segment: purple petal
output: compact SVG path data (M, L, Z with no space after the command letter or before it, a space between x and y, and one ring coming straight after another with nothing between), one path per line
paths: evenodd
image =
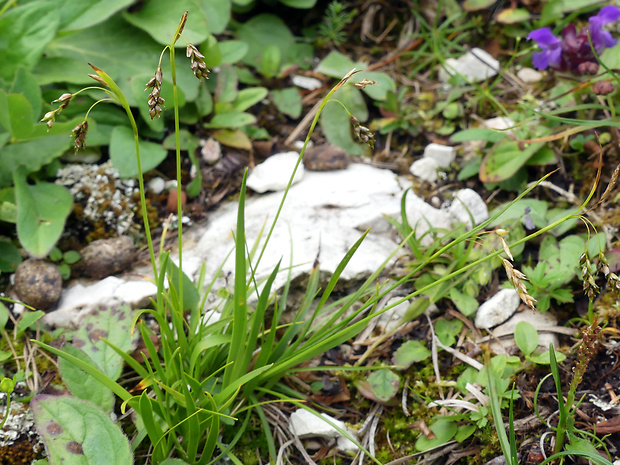
M609 31L592 29L590 30L592 42L596 51L599 52L605 48L610 48L615 46L618 40L612 37L611 33Z
M534 52L532 55L532 63L534 67L540 70L542 70L546 69L549 65L549 58L547 53L543 52Z
M601 9L597 15L589 18L590 24L592 25L596 24L601 26L618 20L620 17L620 8L612 5L607 5Z
M539 46L544 49L548 46L559 45L562 41L556 37L548 27L537 29L532 31L527 35L528 39L536 41Z

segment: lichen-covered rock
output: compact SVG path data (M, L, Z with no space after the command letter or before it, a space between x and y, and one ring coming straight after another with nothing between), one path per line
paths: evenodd
M57 266L55 264L41 260L31 258L21 263L16 270L14 290L18 295L22 302L39 310L46 310L53 306L59 300L62 289L62 278Z
M122 236L117 238L96 240L83 249L81 253L84 266L83 267L86 276L96 279L101 279L123 270L131 266L134 260L136 252L135 246L132 239L128 236Z

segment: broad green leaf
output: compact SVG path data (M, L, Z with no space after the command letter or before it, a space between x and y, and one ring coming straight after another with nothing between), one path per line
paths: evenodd
M27 138L32 134L34 127L34 116L32 107L25 96L20 94L9 94L7 97L10 121L10 130L14 140L22 140Z
M354 68L356 68L356 64L347 56L337 51L331 51L319 64L315 71L338 79L343 77Z
M81 256L77 251L73 250L69 250L63 254L63 261L68 264L71 265L77 263L81 258Z
M63 381L72 395L78 398L90 401L106 412L111 412L114 406L115 400L114 394L111 390L79 368L64 358L58 357L58 368ZM100 369L94 361L83 351L72 345L66 345L63 349L63 351L98 369Z
M245 133L238 129L233 130L229 129L221 129L219 130L213 131L212 135L214 139L224 145L231 147L243 149L249 151L252 149L252 142L248 136Z
M33 172L38 170L42 167L61 155L70 147L72 143L68 131L65 135L52 136L8 145L4 146L0 152L0 165L3 167L0 170L0 188L13 184L12 179L12 173L20 166L25 167L27 172Z
M342 148L351 155L364 155L369 149L367 146L354 141L352 127L349 113L341 106L344 105L352 115L356 117L359 121L364 122L368 117L368 111L361 92L357 88L350 86L345 86L334 93L330 100L326 105L320 117L321 126L329 142Z
M163 48L144 32L132 27L117 14L106 21L91 28L71 34L59 36L49 43L45 50L46 56L42 59L33 72L39 84L52 83L58 81L66 81L78 84L96 84L88 75L92 70L88 64L92 63L107 73L121 88L131 106L142 105L145 100L135 101L129 82L133 76L151 71L154 75ZM187 99L191 101L197 97L199 82L188 66L181 66L181 61L186 60L184 52L178 52L177 57L177 84L183 90ZM164 78L168 78L170 74L169 60L165 59L162 64ZM169 33L171 37L177 26Z
M207 37L209 33L216 34L222 32L230 20L230 0L177 0L173 2L166 0L151 0L144 4L142 8L134 13L124 13L125 20L148 33L161 45L169 45L181 19L185 11L189 11L186 24L182 36L189 42L195 45L203 42ZM177 45L186 43L180 40Z
M107 340L122 351L127 352L132 348L131 329L131 308L127 305L113 305L105 306L101 305L85 317L81 326L74 334L73 345L86 353L108 378L114 380L118 379L122 370L123 360L102 338Z
M515 141L506 140L500 142L494 146L484 158L481 164L479 177L482 182L499 182L507 179L514 175L544 144L542 143L525 144L526 147Z
M19 68L16 73L14 80L9 90L8 94L20 94L24 95L30 104L34 118L33 122L38 119L41 114L42 102L42 95L41 90L34 76L24 68Z
M514 337L518 347L525 355L529 355L534 352L538 345L538 340L539 340L537 331L531 323L524 321L520 321L516 326L514 332Z
M223 65L220 70L217 76L217 85L214 93L215 99L218 103L226 102L231 103L237 98L238 92L238 79L235 68L229 65Z
M222 53L220 50L219 44L215 36L210 33L207 38L203 43L200 48L200 52L205 56L205 63L208 69L211 69L221 65L222 63Z
M458 427L457 433L455 434L454 438L457 442L461 443L462 442L469 437L478 429L476 425L472 424L466 424Z
M63 31L72 31L91 27L104 21L117 12L137 2L134 0L81 0L77 2L73 0L54 0L60 12L60 29Z
M498 13L496 16L496 20L500 23L505 24L513 24L529 20L531 16L528 10L524 8L506 8Z
M495 226L510 227L510 225L514 220L522 218L526 215L530 217L536 227L541 228L549 224L546 216L548 207L548 203L544 201L533 199L522 199L513 204L494 221L489 226ZM506 204L501 204L489 214L492 216L506 207Z
M38 395L32 399L30 406L33 412L37 429L46 445L49 460L51 464L80 465L131 465L133 460L128 441L118 425L114 424L108 416L92 403L69 396L60 396Z
M416 440L415 447L417 451L422 451L436 447L449 441L454 437L457 432L457 423L449 419L439 419L429 426L434 435L434 438L428 438L422 435Z
M448 320L442 317L437 320L435 324L435 332L438 338L444 345L448 346L452 346L456 341L456 337L460 332L463 326L463 324L460 320L456 319Z
M28 70L32 70L40 59L47 44L55 37L60 21L60 15L54 1L38 1L10 9L0 17L0 35L3 44L0 48L0 78L11 82L17 69L21 66Z
M271 45L275 45L279 49L281 56L281 63L287 63L293 60L294 56L293 47L295 40L294 36L286 25L284 21L277 16L269 14L260 14L253 17L245 23L241 25L237 31L237 38L247 44L249 48L246 54L243 58L244 63L259 69L264 50Z
M396 92L396 85L393 79L385 73L373 71L362 71L352 77L352 82L358 82L363 79L373 80L377 83L373 85L367 85L363 90L370 98L381 101L385 100L388 92Z
M203 83L200 87L199 94L197 98L194 103L200 116L206 116L210 114L213 110L213 98L206 85Z
M5 304L1 301L0 302L0 330L4 330L7 322L8 322L9 318L9 311Z
M281 54L280 50L277 45L273 44L267 46L263 52L259 68L259 72L264 76L269 79L273 78L277 75L281 65Z
M431 353L421 341L415 340L409 340L402 345L394 352L391 363L400 369L405 369L412 365L415 362L419 362L430 357Z
M388 369L381 369L371 373L368 377L368 382L372 392L380 402L387 402L397 394L400 386L400 377L392 371Z
M261 87L251 87L242 90L238 92L237 96L233 103L233 111L239 112L243 112L262 100L267 96L268 92L267 88Z
M532 354L528 359L530 361L537 364L546 365L550 365L550 355L549 351L544 351L546 352ZM555 356L558 362L562 362L567 358L563 353L555 351Z
M487 8L494 4L496 0L466 0L463 4L463 8L467 11L475 11Z
M18 248L12 243L5 240L0 240L0 272L6 272L10 273L15 272L18 265L22 262L22 258Z
M200 139L185 129L181 129L179 132L179 140L180 150L185 151L194 151L198 147L200 143ZM174 133L172 133L166 137L162 143L163 147L168 150L176 150L176 137Z
M464 315L469 316L474 314L478 307L478 301L472 296L461 292L454 287L450 289L449 294L450 298L460 312Z
M215 115L210 122L205 124L205 127L218 129L225 128L233 129L234 128L239 128L246 125L256 123L256 116L243 112L229 112Z
M292 88L278 89L270 90L270 96L272 101L278 110L293 119L296 119L300 117L302 110L302 98L300 93L297 89L290 87Z
M222 58L223 63L233 64L238 62L244 58L247 53L249 49L248 44L242 41L236 40L229 40L227 41L219 41L218 45Z
M507 133L495 130L484 128L472 128L470 129L465 129L454 134L449 138L454 142L460 142L476 140L481 140L495 143L507 137Z
M131 129L120 125L113 130L109 148L113 166L118 170L120 177L127 178L137 177L139 173L138 168L134 134ZM143 174L155 168L165 159L167 152L160 144L140 140L139 144L140 150L141 162Z
M22 246L33 256L39 258L45 257L55 245L63 231L66 219L72 209L73 199L69 191L63 186L50 183L41 183L30 186L27 181L23 168L14 173L13 179L15 186L16 204L18 209L17 226L17 235Z
M287 6L292 8L303 9L309 9L315 6L316 2L316 0L280 0L281 3Z

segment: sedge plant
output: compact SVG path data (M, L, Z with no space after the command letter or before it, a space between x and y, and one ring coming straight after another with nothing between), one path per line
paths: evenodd
M290 323L282 324L288 286L279 298L272 286L276 275L287 270L279 263L265 280L259 281L255 273L282 209L281 204L260 248L258 241L250 247L245 238L244 214L246 194L244 178L239 196L233 255L235 262L234 289L221 306L218 317L205 318L203 312L207 295L215 283L204 284L204 268L197 286L182 272L182 233L180 195L178 204L179 260L176 265L168 253L161 252L156 256L148 224L136 124L122 90L106 72L94 66L94 78L100 82L109 96L125 109L134 130L145 229L157 290L153 308L136 311L133 321L145 344L143 361L139 362L111 344L112 348L141 379L130 391L91 365L63 350L35 341L42 347L72 363L113 391L122 400L123 411L132 408L139 416L132 445L134 449L148 436L151 462L158 464L173 456L189 464L212 464L224 455L235 462L234 447L247 429L252 414L259 417L271 459L275 461L277 453L263 406L263 397L268 396L275 402L289 402L304 408L303 399L280 381L297 366L356 336L372 318L402 302L450 280L500 254L501 250L467 264L384 309L377 306L382 298L451 248L477 237L498 215L466 232L424 259L418 267L396 282L381 287L376 284L384 268L411 237L405 237L399 248L351 295L328 305L329 299L344 269L368 233L364 233L345 255L324 289L320 289L318 261L311 272L305 294ZM161 113L164 103L159 94L162 82L161 59L155 74L147 85L149 109L153 118ZM297 163L297 168L320 115L335 91L346 84L356 72L352 70L324 98L314 119ZM191 43L186 49L194 74L199 78L207 76L204 57ZM187 15L185 13L167 49L170 53L172 80L176 95L175 44L181 37ZM179 109L176 96L173 104L175 118L177 181L180 189ZM83 145L88 125L82 124L74 132L76 143ZM570 215L519 241L524 242L575 216ZM235 433L227 445L221 442L221 431L227 428ZM336 310L320 325L315 325L317 318L332 309ZM158 330L152 330L143 317L149 315L155 320ZM283 197L284 202L294 176L293 172ZM516 202L529 193L533 186L517 197ZM270 324L265 324L270 312Z

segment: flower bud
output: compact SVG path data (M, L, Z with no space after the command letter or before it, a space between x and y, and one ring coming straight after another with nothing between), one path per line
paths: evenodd
M598 81L593 84L592 89L595 95L606 95L614 91L614 86L612 82L607 80L601 80L603 81Z

